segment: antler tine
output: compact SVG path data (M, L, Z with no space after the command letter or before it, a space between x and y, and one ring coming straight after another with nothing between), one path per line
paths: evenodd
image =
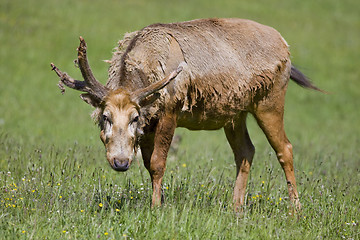
M96 80L91 70L87 59L86 48L86 44L84 39L80 36L80 44L77 50L78 52L78 62L84 81L75 80L66 73L61 71L52 63L51 64L52 70L56 72L60 79L58 86L62 90L62 94L65 90L62 84L64 84L68 87L77 90L88 93L98 101L100 101L108 94L108 89Z
M61 84L62 83L63 83L70 88L81 91L86 92L90 91L89 90L86 85L84 81L82 81L76 80L71 77L65 72L60 71L52 62L51 64L52 70L56 72L60 79L59 87L60 87L63 92L64 90Z
M173 71L163 79L147 87L138 90L133 93L133 99L135 102L139 102L146 98L146 97L159 90L163 88L180 73L183 69L183 68L182 64L180 64L177 69Z
M108 91L107 88L97 81L93 74L88 62L87 57L87 46L85 41L83 37L79 36L80 41L80 45L77 49L78 53L78 64L81 71L83 77L86 83L91 90L95 91L97 96L101 99L105 96L106 96ZM92 95L93 93L88 92Z

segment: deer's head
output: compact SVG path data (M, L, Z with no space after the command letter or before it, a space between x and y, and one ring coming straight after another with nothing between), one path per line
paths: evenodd
M51 64L52 69L56 72L60 79L59 87L64 91L63 84L70 88L84 92L81 97L85 102L100 110L99 117L100 137L106 148L106 157L112 168L118 171L126 171L129 167L133 158L136 153L138 139L142 132L143 121L142 114L142 109L153 102L158 97L155 93L167 85L171 80L175 78L182 69L181 67L171 73L163 79L144 88L131 92L124 89L118 89L114 91L107 88L96 80L92 72L88 63L86 51L86 44L83 38L80 36L80 45L78 49L78 57L77 61L83 77L84 81L75 80L65 73L60 71L54 64Z

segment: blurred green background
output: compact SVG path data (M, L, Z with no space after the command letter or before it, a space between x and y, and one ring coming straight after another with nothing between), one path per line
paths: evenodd
M90 119L91 108L82 102L78 97L79 93L68 89L63 97L56 86L58 79L54 72L50 71L50 62L54 62L59 68L76 78L81 78L79 71L73 64L80 35L87 39L90 63L96 77L102 82L106 82L108 64L101 60L111 59L112 51L125 32L134 31L153 23L183 21L197 18L218 17L231 17L248 18L273 27L281 33L290 45L293 63L309 76L316 85L332 94L326 95L301 89L293 84L289 87L286 106L286 126L289 137L294 143L299 142L296 138L306 138L312 148L319 148L325 142L340 151L346 151L358 145L360 132L358 107L360 92L358 85L359 76L360 30L359 4L356 0L332 1L319 0L298 2L286 0L266 1L192 1L188 0L176 1L147 1L143 0L99 1L71 0L57 1L37 1L1 0L0 5L0 82L0 130L21 141L42 141L58 143L77 142L88 145L99 144L97 130ZM251 131L257 136L257 127L253 127L250 119Z

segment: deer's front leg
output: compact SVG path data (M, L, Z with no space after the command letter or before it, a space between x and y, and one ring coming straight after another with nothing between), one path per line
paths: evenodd
M169 150L176 126L176 121L175 116L171 115L164 115L159 121L157 125L155 130L155 134L150 134L144 137L140 145L145 166L150 173L153 189L152 206L161 206L161 197L162 193L161 186L162 181L166 166L166 161L167 155Z

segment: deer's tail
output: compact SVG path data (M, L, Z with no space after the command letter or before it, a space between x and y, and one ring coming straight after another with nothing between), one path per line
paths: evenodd
M319 91L325 93L325 92L314 85L311 82L302 72L295 67L296 66L291 65L291 69L290 78L296 83L300 86L302 87L311 89Z

